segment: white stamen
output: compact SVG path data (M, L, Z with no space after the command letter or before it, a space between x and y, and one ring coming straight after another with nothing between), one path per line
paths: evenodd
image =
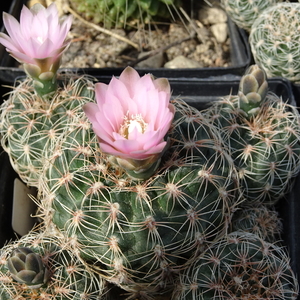
M135 129L140 133L144 133L146 129L148 124L146 123L140 114L132 115L129 119L128 114L125 116L124 117L124 123L121 125L119 133L123 136L128 139L130 133L134 131Z
M44 44L42 43L46 40L42 37L40 36L36 38L39 43L42 44Z

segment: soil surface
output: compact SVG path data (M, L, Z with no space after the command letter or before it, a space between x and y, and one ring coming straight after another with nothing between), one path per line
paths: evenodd
M62 11L73 14L73 23L70 34L72 41L71 45L64 54L61 67L82 68L123 67L130 65L134 67L146 68L150 67L161 68L194 68L230 66L230 43L226 19L226 15L220 6L219 1L210 1L209 5L204 1L189 13L183 11L178 14L178 18L167 24L157 24L151 28L123 30L125 29L113 29L107 30L101 27L101 24L95 24L82 18L75 10L72 6L71 1L63 0L63 4Z

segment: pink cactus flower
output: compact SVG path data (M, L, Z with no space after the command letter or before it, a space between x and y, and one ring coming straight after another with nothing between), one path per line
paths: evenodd
M24 63L25 70L33 77L38 77L40 74L48 72L56 73L57 69L59 68L61 55L70 43L66 38L72 23L72 17L67 17L62 23L59 19L58 11L56 6L53 2L47 9L40 4L35 4L30 10L24 5L21 11L20 23L12 16L4 12L3 15L3 22L8 34L0 33L0 43L4 45L12 56L21 63Z
M159 159L167 144L165 137L170 128L174 116L175 110L174 106L170 102L170 98L171 94L169 82L166 78L155 79L149 74L140 77L137 71L128 66L121 74L119 79L113 77L109 84L100 83L96 83L95 88L96 99L97 103L88 103L83 108L92 125L93 129L99 140L101 151L115 157L119 165L136 171L144 169Z

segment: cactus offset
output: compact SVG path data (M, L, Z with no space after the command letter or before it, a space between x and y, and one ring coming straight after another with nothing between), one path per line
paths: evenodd
M300 41L299 35L300 3L294 3L284 2L282 3L278 3L264 10L255 21L252 26L249 37L249 41L255 62L263 68L269 77L284 77L292 81L300 81L300 72L298 52Z
M181 277L177 290L174 294L174 299L183 300L209 300L213 299L224 300L230 299L234 300L241 299L258 299L263 300L274 299L296 300L298 295L298 281L290 266L288 257L285 250L274 244L268 243L253 234L240 232L233 232L217 242L205 251L189 268Z
M71 249L67 240L62 238L46 236L35 232L31 232L19 240L8 244L1 249L0 258L0 300L17 299L45 299L49 300L60 299L70 299L79 300L84 299L97 300L101 299L104 291L104 284L103 280L84 265L78 258ZM37 276L34 280L30 279L34 273L38 272L42 277L40 281ZM15 272L21 268L21 272ZM26 262L24 265L22 261Z
M249 69L247 74L242 78L238 95L234 96L229 96L217 102L205 112L206 115L217 128L219 128L225 142L231 150L232 156L237 167L242 188L247 201L254 202L263 202L266 204L273 204L291 189L292 178L298 174L300 162L299 156L300 152L300 137L299 114L296 108L291 105L285 103L277 96L267 92L267 84L266 77L263 71L255 65Z

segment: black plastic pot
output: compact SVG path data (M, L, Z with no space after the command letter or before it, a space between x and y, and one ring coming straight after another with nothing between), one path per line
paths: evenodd
M214 80L204 79L196 79L182 80L171 78L170 82L173 92L173 97L182 97L186 102L200 110L205 108L214 101L231 93L237 93L239 82L239 78L234 78L227 81L222 78L215 78ZM295 180L295 185L292 191L286 198L279 201L277 208L284 225L283 239L289 251L291 259L291 264L294 271L300 277L300 224L298 214L300 210L300 203L299 199L300 189L300 174ZM0 247L6 240L13 237L13 231L11 225L12 203L12 187L14 179L17 178L17 174L12 170L6 153L1 152L0 159ZM290 81L280 78L273 78L269 80L269 87L271 91L282 97L282 101L295 105L295 101ZM100 81L106 83L111 79L108 75L104 77L100 75L95 77Z
M3 12L8 12L11 6L11 2L9 1L2 1L0 4L0 11ZM2 27L3 23L2 18L0 20L0 27Z
M11 225L12 217L13 196L14 180L17 176L17 175L12 168L9 159L8 155L3 150L0 146L0 178L1 182L0 187L0 244L1 248L8 240L15 238L15 235Z
M229 19L228 21L229 33L231 45L231 66L227 67L197 68L190 69L190 68L173 69L159 68L136 68L141 74L150 73L157 77L178 78L203 78L221 76L229 77L232 76L240 76L244 74L246 68L250 65L252 58L247 35L245 31L239 28ZM6 52L3 46L0 44L0 80L8 83L12 83L16 77L24 75L24 72L18 67L18 63L11 57ZM71 69L73 72L86 73L93 75L100 72L104 76L111 76L113 75L118 76L123 70L123 68L85 68L81 69ZM19 19L20 11L25 0L13 0L10 9L10 13Z

